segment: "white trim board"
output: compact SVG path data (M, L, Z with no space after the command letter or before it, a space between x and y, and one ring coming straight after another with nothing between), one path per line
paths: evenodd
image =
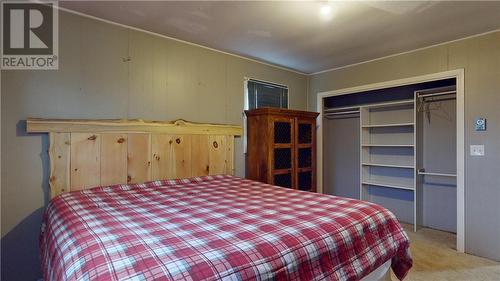
M451 78L456 78L457 133L457 206L457 243L456 247L458 252L465 252L465 100L464 69L453 70L430 74L400 79L365 85L342 89L317 93L317 112L320 113L317 119L317 191L323 193L323 129L322 125L323 117L323 99L327 97L342 95L360 92L380 89L401 86Z

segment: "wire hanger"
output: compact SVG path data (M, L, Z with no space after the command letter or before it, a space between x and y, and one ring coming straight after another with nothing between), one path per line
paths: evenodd
M422 97L418 107L417 112L425 113L426 118L429 124L431 123L431 116L438 117L451 122L453 119L452 115L443 107L442 102L449 100L455 100L455 98L430 97L426 98L431 100L426 101Z

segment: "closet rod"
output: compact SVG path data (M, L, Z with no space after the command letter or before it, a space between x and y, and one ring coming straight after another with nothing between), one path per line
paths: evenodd
M456 93L455 89L454 91L449 91L437 93L423 94L418 94L418 98L424 98L437 96L448 95L456 94Z
M438 176L449 177L456 177L456 174L442 173L426 172L422 170L419 170L418 173L420 175Z
M333 112L325 113L325 116L336 115L344 115L349 114L360 113L360 111L358 110L355 110L351 111L347 111L337 112Z
M434 99L424 100L421 102L427 103L434 102L438 102L450 100L456 100L456 98L454 97L447 98L443 97L445 98Z
M348 119L355 118L359 118L359 115L345 115L343 116L333 116L325 117L325 119L330 120Z

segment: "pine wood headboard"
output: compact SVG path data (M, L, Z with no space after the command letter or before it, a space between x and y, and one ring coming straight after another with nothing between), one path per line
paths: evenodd
M81 120L28 118L27 123L27 133L49 133L49 148L50 170L49 182L52 198L62 193L102 185L142 182L159 179L179 178L217 174L234 174L234 137L242 134L242 126L194 123L185 121L180 119L172 122L133 120Z

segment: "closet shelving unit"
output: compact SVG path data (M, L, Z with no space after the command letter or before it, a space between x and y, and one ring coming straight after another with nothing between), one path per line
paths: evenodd
M415 99L410 99L366 105L359 107L360 117L361 154L360 155L361 170L360 189L360 199L370 201L370 189L374 187L381 188L397 189L406 192L412 192L414 206L413 219L414 227L416 230L417 214L416 178L415 169L416 165L415 148L416 143L415 124Z

